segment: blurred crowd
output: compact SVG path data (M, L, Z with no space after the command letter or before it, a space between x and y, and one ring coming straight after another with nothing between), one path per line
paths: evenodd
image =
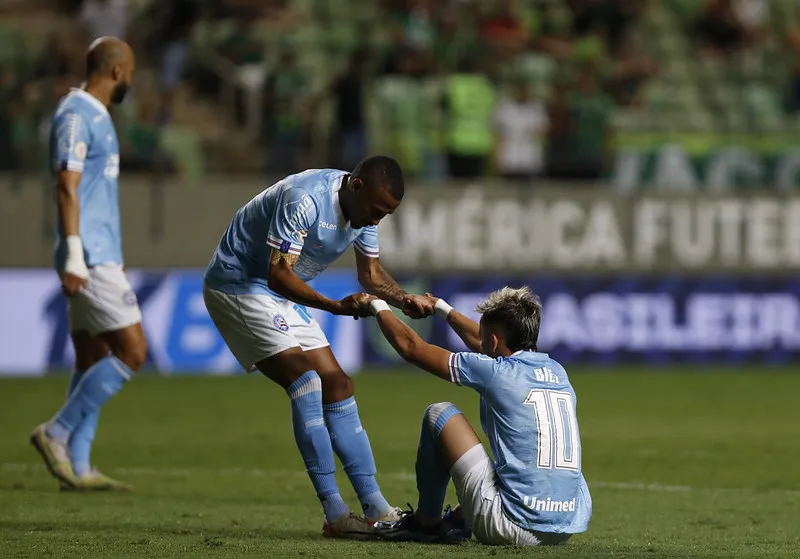
M151 87L136 85L135 101L116 113L127 168L168 171L175 165L161 143L162 132L172 124L176 90L186 86L197 98L213 102L234 119L236 132L249 135L266 173L280 174L311 166L350 168L369 151L392 154L402 162L409 175L433 179L497 176L527 182L539 177L599 180L611 173L614 151L614 119L617 111L641 106L647 83L659 75L661 66L645 53L648 39L639 24L653 0L60 0L60 9L68 19L49 34L47 47L21 67L0 66L0 139L16 148L0 155L0 167L32 166L31 158L42 158L42 138L55 101L82 79L85 45L100 35L116 35L134 44L142 67L151 69ZM751 49L763 38L769 12L766 0L677 0L693 11L687 31L699 55L725 58ZM787 104L800 107L800 59L798 55L795 82ZM800 29L788 29L789 44L800 54ZM234 94L223 104L225 90Z
M612 120L617 106L637 104L640 85L656 72L656 65L636 48L630 31L645 8L645 0L495 1L459 0L381 0L368 7L366 2L352 2L352 37L342 64L321 83L304 71L302 59L312 51L294 43L279 44L271 71L260 81L265 52L256 29L260 11L251 4L233 11L234 27L218 44L215 52L240 69L240 121L243 126L258 114L267 151L267 169L277 173L319 163L350 169L370 148L397 156L409 174L438 180L447 177L469 179L492 175L526 181L538 176L599 179L609 172L613 147ZM279 31L290 34L309 26L340 25L334 13L348 11L320 1L307 13L294 12L289 3L273 2L270 17L284 22ZM320 163L314 141L328 104L327 160ZM261 103L257 110L251 110L254 90Z

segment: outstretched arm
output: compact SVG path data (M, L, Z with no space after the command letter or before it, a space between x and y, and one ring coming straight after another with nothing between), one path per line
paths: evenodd
M360 251L355 250L359 283L364 287L367 292L380 298L397 308L402 309L404 313L412 318L420 318L429 316L433 314L433 300L428 296L412 295L405 292L381 265L379 258L369 256Z
M407 361L447 381L453 381L449 365L452 353L442 348L428 343L423 340L408 326L395 316L385 301L379 300L373 300L367 304L376 318L383 334L402 358Z
M329 299L316 291L295 274L293 268L300 255L285 253L278 249L272 248L268 278L268 285L270 289L294 302L329 312L333 314L366 317L370 313L361 311L355 299L355 294L339 301Z
M433 297L430 293L425 294L434 301L435 311L438 315L442 316L470 350L479 353L481 352L481 341L479 324L454 309L442 299Z

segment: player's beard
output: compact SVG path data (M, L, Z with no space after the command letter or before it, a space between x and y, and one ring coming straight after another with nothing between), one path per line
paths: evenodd
M122 102L126 96L130 88L129 84L125 82L118 82L112 91L111 100L112 104L118 104Z

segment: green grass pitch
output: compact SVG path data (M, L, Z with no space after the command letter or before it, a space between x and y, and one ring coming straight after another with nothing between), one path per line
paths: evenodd
M31 428L51 415L62 400L67 381L65 375L38 379L0 380L0 557L438 557L510 557L529 556L577 558L743 557L800 557L800 373L744 368L734 373L696 371L680 373L581 369L571 373L579 400L578 411L584 450L583 466L594 500L594 515L589 531L559 548L522 549L485 547L473 542L459 546L431 546L324 540L320 534L322 515L291 435L287 400L281 390L259 376L213 377L161 377L147 374L136 379L104 409L94 454L94 462L108 473L137 486L132 494L61 494L27 441ZM413 467L421 416L428 403L445 400L456 402L477 427L477 395L421 374L396 371L356 376L360 414L372 441L383 491L393 504L416 503ZM344 475L339 476L342 493L354 508L358 505Z

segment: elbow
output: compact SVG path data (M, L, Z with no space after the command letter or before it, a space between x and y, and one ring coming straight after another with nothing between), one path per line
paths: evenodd
M413 338L404 338L397 341L395 348L399 355L405 360L410 362L414 362L419 346Z

